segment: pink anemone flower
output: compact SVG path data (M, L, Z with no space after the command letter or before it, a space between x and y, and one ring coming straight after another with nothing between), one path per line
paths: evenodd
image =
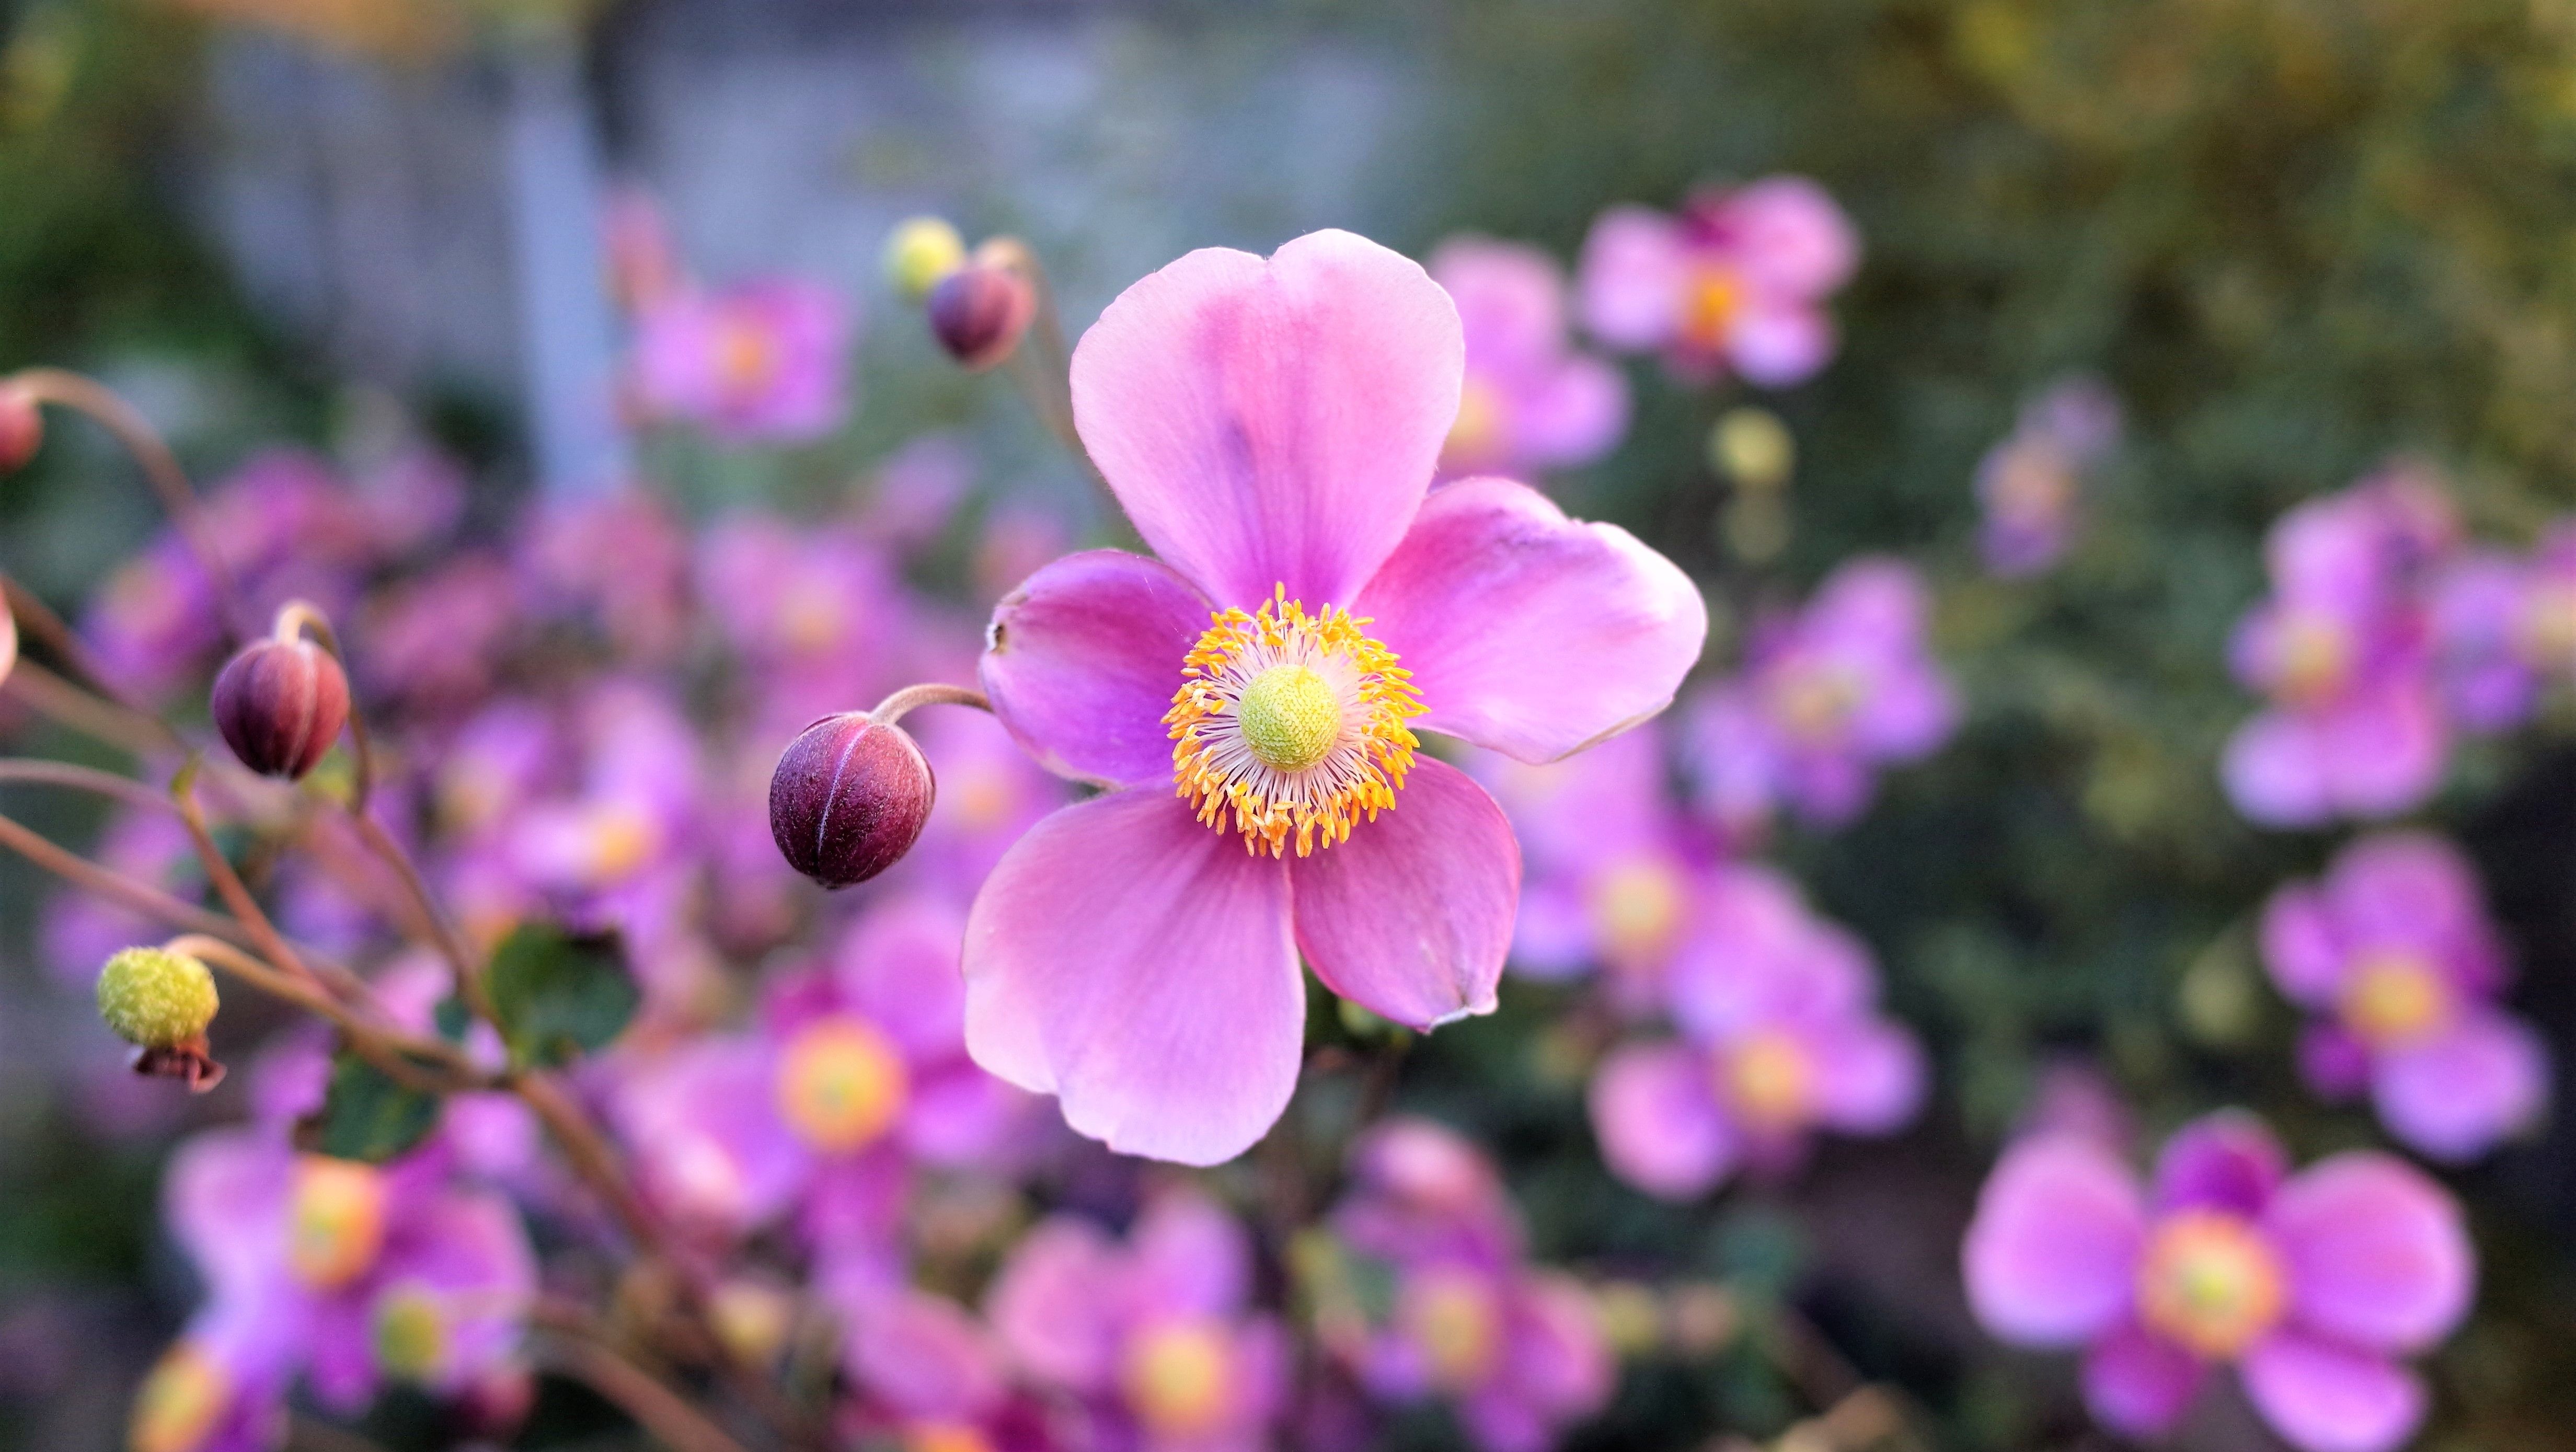
M852 327L845 302L829 288L795 278L759 279L713 295L684 289L658 301L639 319L633 367L639 400L656 415L692 421L727 441L797 443L829 435L847 415L846 358Z
M1521 862L1497 804L1461 770L1417 754L1416 724L1535 762L1575 753L1663 710L1704 642L1706 606L1681 570L1618 528L1575 522L1529 487L1489 477L1428 489L1459 400L1464 356L1456 307L1420 266L1361 237L1329 230L1291 241L1270 259L1213 248L1192 253L1128 289L1082 339L1070 371L1076 425L1103 476L1158 559L1102 549L1050 563L996 606L979 675L1001 721L1051 771L1113 788L1044 818L1005 855L975 901L964 954L969 1051L999 1078L1060 1098L1069 1125L1119 1151L1202 1165L1230 1159L1258 1139L1283 1111L1297 1080L1305 1013L1300 954L1329 989L1418 1030L1490 1010L1512 932Z
M1783 175L1762 179L1739 188L1703 190L1674 215L1628 204L1607 209L1595 222L1580 259L1582 311L1586 325L1599 341L1625 352L1661 352L1677 377L1710 383L1729 371L1763 387L1786 387L1806 380L1831 360L1837 337L1824 301L1850 279L1859 262L1860 242L1847 217L1824 189L1807 178Z
M2475 1257L2455 1201L2419 1170L2385 1153L2341 1153L2290 1176L2282 1149L2258 1119L2225 1112L2188 1125L2168 1143L2146 1190L2114 1152L2089 1138L2057 1134L2025 1141L2007 1153L1985 1186L1965 1243L1964 1270L1976 1316L1998 1338L2027 1347L2085 1347L2084 1395L2097 1420L2122 1436L2158 1437L2183 1419L2213 1367L2233 1364L2257 1413L2302 1452L2391 1452L2411 1436L2426 1409L2423 1385L2399 1360L2442 1341L2466 1313L2475 1280Z
M1430 258L1429 270L1459 306L1467 353L1460 409L1440 459L1443 478L1495 472L1521 478L1533 470L1586 464L1612 449L1626 429L1629 402L1625 377L1606 360L1568 347L1565 279L1556 261L1538 248L1477 237L1458 237L1444 243Z

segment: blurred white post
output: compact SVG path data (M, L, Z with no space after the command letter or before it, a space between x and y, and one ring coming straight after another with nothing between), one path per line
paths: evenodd
M571 37L528 37L508 48L508 150L522 357L528 418L539 484L547 495L563 499L612 489L626 480L630 467L629 446L616 408L616 352L602 241L600 167L581 75L579 49Z

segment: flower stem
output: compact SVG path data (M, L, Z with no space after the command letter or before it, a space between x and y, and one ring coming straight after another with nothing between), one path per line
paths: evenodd
M925 683L902 688L887 697L867 713L870 720L881 725L891 725L917 707L936 704L960 705L989 712L993 710L989 697L972 688L936 683Z
M36 711L63 726L135 756L147 757L159 752L184 752L186 743L173 731L154 717L85 690L22 656L9 672L4 688Z
M39 644L75 677L78 685L125 715L146 723L153 736L172 748L178 746L178 735L156 716L124 697L109 681L75 631L35 593L14 578L0 574L0 593L24 638ZM30 667L21 659L18 669L41 669Z
M677 1392L620 1353L577 1310L541 1305L536 1320L545 1333L546 1361L556 1369L586 1385L622 1410L650 1435L678 1452L746 1452L742 1445Z

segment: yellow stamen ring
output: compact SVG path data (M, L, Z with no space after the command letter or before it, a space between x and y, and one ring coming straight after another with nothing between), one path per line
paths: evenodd
M1312 616L1280 586L1255 614L1232 608L1218 613L1184 661L1184 681L1164 719L1171 732L1176 793L1192 802L1203 824L1242 833L1247 851L1284 855L1292 835L1300 857L1348 839L1355 822L1392 808L1420 742L1405 723L1426 710L1395 654L1361 629L1369 623L1328 604Z

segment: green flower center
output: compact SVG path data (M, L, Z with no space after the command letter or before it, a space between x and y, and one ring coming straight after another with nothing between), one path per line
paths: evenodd
M1323 761L1339 738L1342 723L1339 696L1322 674L1303 664L1290 663L1273 666L1257 675L1244 690L1238 706L1238 721L1243 740L1256 758L1273 769L1287 772L1304 771Z

